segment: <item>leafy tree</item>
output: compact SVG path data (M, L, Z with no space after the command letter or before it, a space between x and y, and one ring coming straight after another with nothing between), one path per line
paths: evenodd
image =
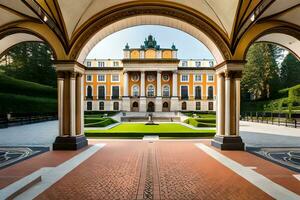
M300 62L293 54L289 53L284 59L282 63L281 64L280 74L281 78L281 82L284 88L288 88L294 86L298 84L300 84Z
M53 55L51 50L48 45L43 43L31 42L25 42L17 45L7 52L7 56L13 61L8 64L2 65L2 69L6 75L11 76L18 79L25 80L38 83L52 86L56 86L56 75L55 70L53 64Z
M277 61L281 54L281 49L277 46L273 44L267 43L254 43L249 49L246 60L247 60L243 74L241 85L243 94L250 93L254 99L267 99L276 94L280 87L279 69Z

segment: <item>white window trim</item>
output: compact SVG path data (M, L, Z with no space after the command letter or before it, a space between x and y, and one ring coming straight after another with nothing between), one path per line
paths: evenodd
M120 65L119 61L113 61L113 67L119 67ZM118 63L116 66L115 63Z
M134 84L131 88L131 96L134 96L133 93L134 92L133 89L136 85L138 88L138 95L136 96L140 96L140 88L138 84Z
M202 66L202 62L200 61L195 61L195 67L201 67ZM197 66L197 62L201 63L199 64L201 65Z
M99 100L98 106L98 110L101 111L105 111L105 101L101 100L100 102ZM100 104L102 101L104 105L103 106L103 110L100 110Z
M181 62L181 65L182 67L188 67L188 61L185 60ZM186 63L186 65L184 66L183 63Z
M181 74L180 77L180 82L189 82L189 74ZM187 76L187 81L183 81L182 78L183 76Z
M161 86L163 87L161 89L162 93L162 97L164 97L163 92L164 94L164 88L166 85L169 89L169 95L166 97L170 97L171 95L171 88L169 84L165 84Z
M93 75L91 74L86 74L86 78L86 82L93 82ZM91 76L91 80L89 81L87 78L89 76Z
M196 96L196 89L195 88L199 86L200 86L201 90L201 99L203 96L203 86L201 85L194 85L194 99Z
M194 74L194 82L201 83L203 79L203 74ZM201 76L201 80L199 81L196 80L196 76L199 75Z
M207 85L206 88L206 96L208 99L208 89L209 87L213 87L213 98L215 96L214 93L215 93L215 89L213 85Z
M94 89L93 91L93 85L86 85L86 95L84 96L88 96L88 86L91 86L92 90L92 96L93 98L93 93Z
M181 87L183 86L187 86L188 90L188 97L189 95L189 85L180 85L180 97L182 97L181 94L182 94L181 91Z
M93 101L89 100L90 101L86 101L86 110L89 111L93 111ZM92 106L91 105L91 110L88 110L88 105L90 102Z
M215 80L215 78L213 74L207 74L207 79L206 77L207 81L208 82L213 83ZM213 76L213 80L211 82L208 78L209 76Z
M153 84L149 84L148 86L147 84L146 96L149 97L155 97L156 95L156 89L154 85ZM148 93L150 85L151 86L153 86L154 90L154 95L153 96L149 96Z
M120 82L120 75L118 74L111 74L111 82ZM113 81L113 77L114 75L118 75L119 79L118 77L118 81Z
M92 62L91 61L87 61L86 66L87 64L87 67L92 67ZM89 64L90 62L90 66L88 66L88 62Z
M106 99L106 85L97 85L97 99L99 95L99 88L100 86L104 86L104 96Z
M120 85L111 85L111 92L110 97L114 96L113 95L113 87L119 87L119 97L121 97Z
M98 66L99 67L105 67L105 62L103 61L99 61L97 62ZM103 63L103 66L102 66L98 63Z
M106 74L97 74L97 82L106 82ZM100 81L99 79L99 75L104 75L104 81Z
M112 111L116 111L120 111L120 106L121 106L119 101L113 101L112 104ZM114 104L117 103L118 103L118 109L116 110L114 108Z

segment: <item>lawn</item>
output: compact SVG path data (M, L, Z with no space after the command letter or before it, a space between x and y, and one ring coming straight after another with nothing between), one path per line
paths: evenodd
M89 130L85 131L86 136L91 137L128 137L139 138L145 135L158 135L161 137L196 137L194 138L201 137L213 137L215 134L215 130L195 130L179 124L171 123L164 123L157 125L147 125L140 123L124 123L107 130Z

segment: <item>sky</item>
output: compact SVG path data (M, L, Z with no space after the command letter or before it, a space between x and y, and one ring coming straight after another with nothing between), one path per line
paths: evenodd
M109 59L107 58L116 59L123 59L123 50L127 42L131 48L139 48L143 44L146 37L150 34L154 36L156 40L158 45L162 48L170 48L174 42L178 50L178 59L213 59L213 57L209 50L198 40L192 36L180 30L163 26L155 25L144 25L140 26L137 26L121 30L108 36L98 43L91 51L87 57L89 59Z

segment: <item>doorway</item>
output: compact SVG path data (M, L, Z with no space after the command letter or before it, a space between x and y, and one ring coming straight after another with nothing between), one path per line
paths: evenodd
M155 104L153 102L149 102L148 105L147 112L154 112L155 110Z

